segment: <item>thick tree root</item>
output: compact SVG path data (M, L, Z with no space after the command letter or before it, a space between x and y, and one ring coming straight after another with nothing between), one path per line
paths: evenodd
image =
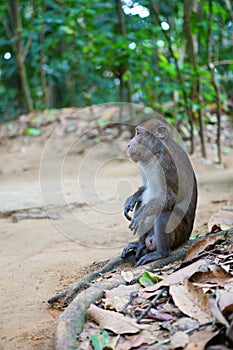
M88 289L84 290L77 296L75 298L61 315L58 320L57 327L55 332L54 345L55 350L71 350L77 349L77 336L81 333L86 320L86 311L90 305L103 297L104 290L108 290L116 287L122 284L126 284L126 283L118 271L110 280L104 280L95 284L90 285L90 282L101 273L109 271L116 266L126 261L117 256L109 261L106 265L91 274L85 279L81 281L75 286L67 291L65 291L57 296L51 298L50 300L58 301L61 295L72 295L72 297L80 291L80 286L84 286L86 280L90 286ZM161 268L178 260L184 260L188 249L199 241L201 241L207 237L205 236L192 241L188 241L185 245L173 251L170 256L156 261L152 263L135 268L134 267L133 271L136 282L145 270L152 270ZM233 226L231 229L214 234L208 235L214 237L225 234L225 239L224 243L228 244L232 244L233 230Z
M101 275L112 270L116 267L126 262L135 262L134 257L131 255L124 259L123 260L119 254L117 256L108 261L104 266L98 269L87 276L72 287L62 292L51 297L47 302L52 305L57 302L62 302L63 306L67 306L75 297L79 292L86 289L90 287L92 282L96 279ZM186 253L189 249L191 247L199 241L205 240L206 236L204 236L194 240L190 240L183 245L176 249L172 251L168 257L160 259L148 264L143 265L143 269L152 270L164 267L177 261L185 259ZM209 235L209 237L214 236L222 235L224 233L226 237L226 240L232 240L233 228L217 233Z
M100 276L100 275L112 270L112 269L121 264L124 262L128 261L128 262L133 260L133 256L130 256L126 259L123 260L120 255L117 255L117 256L108 261L104 266L98 269L90 274L72 287L62 292L51 297L48 301L49 305L59 301L60 299L64 298L63 305L67 306L81 290L86 289L90 287L90 283Z

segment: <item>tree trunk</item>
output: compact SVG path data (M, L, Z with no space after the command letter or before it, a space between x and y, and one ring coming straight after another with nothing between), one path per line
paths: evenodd
M8 4L8 10L9 16L10 26L8 34L10 33L11 38L12 46L15 56L17 66L19 75L20 83L22 89L22 93L24 101L24 105L27 112L33 112L33 104L30 90L27 77L26 70L25 61L26 53L24 50L22 38L22 24L21 20L20 11L19 0L10 0Z
M221 117L222 113L221 108L220 92L220 88L215 76L215 67L213 63L211 61L211 43L212 31L213 15L213 11L212 0L209 0L209 13L210 21L207 42L207 53L208 51L207 60L208 68L210 72L212 80L213 85L215 90L216 97L217 111L217 134L216 141L218 153L218 163L220 164L222 163L221 138Z
M20 84L22 89L22 93L24 101L24 105L27 113L34 111L33 110L33 105L30 90L28 83L26 71L26 67L25 66L24 61L20 55L17 55L16 58L17 65L19 74Z
M120 67L121 72L120 77L120 81L122 80L121 84L120 85L120 89L124 90L124 88L126 88L127 96L127 101L128 103L132 103L132 99L131 86L130 82L128 79L125 84L124 81L124 74L127 69L128 64L127 63ZM126 28L125 17L124 13L122 9L122 4L121 0L115 0L116 2L117 11L119 24L119 29L120 33L124 38L126 35ZM119 94L123 99L123 92L120 92ZM121 100L122 103L125 100Z
M41 85L43 96L43 109L48 108L49 101L48 90L46 75L46 71L45 71L44 67L46 63L46 57L45 57L43 44L45 37L45 26L43 22L39 35L39 38L41 46L40 55L40 77ZM42 12L42 18L46 12L46 2L42 3L40 11Z
M198 71L198 43L196 35L192 34L191 21L191 15L192 11L196 11L198 2L197 0L184 0L184 32L186 36L186 59L193 67L195 73L194 84L192 84L191 92L190 97L192 101L198 100L199 107L198 111L199 133L201 141L202 156L205 158L207 157L206 150L204 134L203 117L201 106L201 84L200 77ZM192 110L192 120L194 115Z
M194 151L194 133L193 135L194 129L192 115L192 107L190 104L189 99L184 87L183 88L184 82L183 77L181 71L179 67L178 60L173 50L171 38L167 32L161 27L165 39L168 45L168 49L171 57L174 61L176 69L177 79L180 86L184 101L185 107L185 112L187 116L190 127L190 138L191 144L190 151L191 155ZM149 0L151 10L154 18L154 21L158 23L159 25L162 22L159 14L158 9L153 0Z

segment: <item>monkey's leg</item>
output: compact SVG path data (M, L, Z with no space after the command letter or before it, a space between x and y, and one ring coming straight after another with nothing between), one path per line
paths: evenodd
M166 233L165 229L171 213L167 211L164 211L159 217L156 222L155 222L153 235L150 234L150 245L152 246L156 246L156 250L151 252L147 253L140 258L136 264L136 266L142 265L158 259L163 258L169 255L170 251L170 246L169 237Z
M126 256L130 254L134 254L136 259L138 259L141 255L144 248L146 247L145 242L145 237L147 235L143 235L145 236L140 237L141 238L137 241L129 243L123 250L121 254L121 256L123 259L127 257Z

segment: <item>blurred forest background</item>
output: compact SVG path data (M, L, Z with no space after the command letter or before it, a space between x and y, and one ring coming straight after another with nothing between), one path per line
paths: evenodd
M30 0L7 0L0 3L0 45L1 49L0 82L0 122L8 121L16 118L23 113L27 113L37 110L52 109L73 106L79 108L107 102L126 102L143 104L165 114L169 121L177 126L180 122L189 130L191 143L191 153L193 149L193 134L199 133L202 147L202 155L206 157L204 128L207 123L216 124L217 129L216 136L219 160L221 160L221 121L222 115L232 118L233 104L233 9L231 0L184 0L180 1L170 0L113 0L109 1L97 0Z

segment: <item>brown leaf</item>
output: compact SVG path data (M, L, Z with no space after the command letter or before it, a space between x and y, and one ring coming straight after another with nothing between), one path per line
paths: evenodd
M226 211L221 210L212 215L208 222L208 231L210 232L213 226L216 225L221 227L222 229L222 225L226 225L230 227L233 226L233 213Z
M134 278L134 276L132 272L130 271L121 271L121 275L124 280L126 283L130 283Z
M109 298L102 299L104 306L105 309L109 309L119 311L123 310L123 309L128 302L128 299L119 297L120 296L115 296L115 297L111 299Z
M219 236L211 237L207 237L203 240L199 242L198 242L187 251L186 255L186 259L189 260L197 256L201 253L208 247L213 245L220 241L224 241L225 240L225 236L223 235Z
M121 337L118 342L115 348L115 350L131 350L132 348L136 348L140 347L144 345L148 345L154 343L155 339L154 337L150 336L147 337L139 335L132 335L134 336L129 336Z
M209 305L209 296L204 294L203 289L196 289L191 282L186 279L181 285L170 286L170 293L176 306L185 314L197 320L201 323L205 323L211 321L211 313Z
M218 304L220 309L223 313L227 312L233 312L233 295L232 291L230 292L223 290L219 290L219 299Z
M179 331L177 332L171 336L170 341L171 339L171 348L174 349L182 347L180 348L182 348L187 345L189 341L189 337L185 332Z
M138 284L135 284L127 286L125 285L120 285L117 287L110 290L105 290L104 293L106 298L112 299L117 296L122 297L128 299L130 298L130 294L133 292L137 292L140 287L140 285Z
M88 317L96 322L101 328L110 330L116 334L125 334L136 333L140 331L141 327L133 320L118 313L113 311L105 310L101 309L93 304L92 304L87 311L87 313Z
M153 286L147 287L144 290L144 292L153 292L164 286L169 286L177 284L181 282L185 279L189 278L197 271L203 266L208 266L209 264L208 260L202 259L199 260L183 268L176 271L169 275L162 281Z
M208 283L216 285L224 285L224 284L229 282L232 281L233 277L231 273L228 272L221 268L217 267L217 268L210 271L200 272L196 272L192 277L192 281L199 283L204 283L202 284Z
M196 332L189 336L189 344L182 350L193 350L193 349L197 350L201 350L205 349L206 344L221 331L219 330L213 333L211 325L205 328L207 329L197 332Z
M181 318L180 318L175 322L172 325L172 330L173 332L182 331L186 331L190 329L197 328L199 324L198 321L188 317L183 317Z

